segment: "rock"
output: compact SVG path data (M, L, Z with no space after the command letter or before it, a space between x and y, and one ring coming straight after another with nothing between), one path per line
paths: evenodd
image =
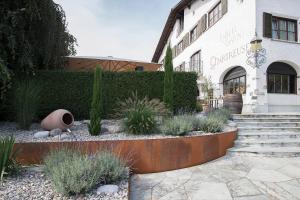
M103 193L109 194L116 193L119 191L119 186L115 185L102 185L104 186L100 186L97 190L97 194L99 195Z
M83 120L83 124L89 124L90 122L90 120Z
M39 132L38 132L34 134L34 138L44 138L49 137L49 131L41 131Z
M101 127L101 133L105 133L109 132L109 129L105 127Z
M70 135L66 134L65 132L64 134L58 135L53 138L62 140L66 139L69 139L70 137Z
M50 131L49 135L52 137L57 136L62 134L62 130L58 128L56 129L54 129Z
M75 126L80 126L82 123L78 121L76 121L72 124Z

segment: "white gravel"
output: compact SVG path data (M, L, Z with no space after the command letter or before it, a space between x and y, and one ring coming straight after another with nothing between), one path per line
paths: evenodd
M0 184L0 200L46 200L79 200L77 199L84 200L123 200L128 199L128 179L123 181L118 184L119 188L120 189L118 193L110 194L105 194L97 195L97 187L89 193L82 195L78 196L64 197L54 191L50 181L46 177L43 172L42 167L32 167L30 168L26 168L22 174L16 177L9 177L5 178L2 187Z
M102 128L105 129L101 135L97 136L92 136L89 134L87 125L88 121L86 120L84 121L76 121L71 129L71 133L63 133L63 136L68 135L70 137L64 137L62 140L59 136L53 137L39 138L35 138L34 135L36 133L43 130L39 124L33 124L29 130L19 130L16 123L12 122L0 122L0 136L14 135L17 143L43 142L50 142L73 141L92 141L115 140L129 140L149 139L172 138L176 138L176 136L166 136L161 134L143 135L137 135L127 134L122 132L120 124L121 122L117 120L102 120ZM202 135L210 135L210 133L194 132L185 137L197 136ZM226 128L226 130L231 130L234 128Z

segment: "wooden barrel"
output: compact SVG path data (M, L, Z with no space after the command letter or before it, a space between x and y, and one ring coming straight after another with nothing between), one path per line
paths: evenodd
M224 107L228 109L229 110L231 114L240 114L242 113L243 103L243 99L241 94L239 93L235 93L237 94L228 94L224 96L223 103Z

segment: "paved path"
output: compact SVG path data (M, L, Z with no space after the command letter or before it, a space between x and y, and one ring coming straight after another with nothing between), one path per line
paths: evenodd
M281 199L292 200L300 199L300 158L274 158L236 156L232 157L225 157L215 161L203 165L185 169L162 173L139 175L134 175L131 180L131 200L254 200Z

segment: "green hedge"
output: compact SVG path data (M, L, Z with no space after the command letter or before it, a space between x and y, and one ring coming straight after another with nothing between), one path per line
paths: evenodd
M54 71L40 71L32 78L43 88L43 94L41 98L40 107L38 115L41 120L43 118L52 111L61 108L67 109L73 113L76 119L88 119L91 101L92 92L93 74L92 72L76 72ZM150 98L157 98L162 100L163 96L164 76L164 72L123 72L119 73L111 72L103 72L103 78L104 86L103 90L104 116L102 117L108 118L112 114L116 102L126 98L136 91L140 97L148 96ZM195 110L196 108L197 84L196 86L197 75L194 73L185 73L179 72L174 74L174 108L177 110L182 109ZM12 92L8 96L8 97L1 114L5 120L13 120L13 109L11 103L13 99ZM13 83L20 79L15 77Z

